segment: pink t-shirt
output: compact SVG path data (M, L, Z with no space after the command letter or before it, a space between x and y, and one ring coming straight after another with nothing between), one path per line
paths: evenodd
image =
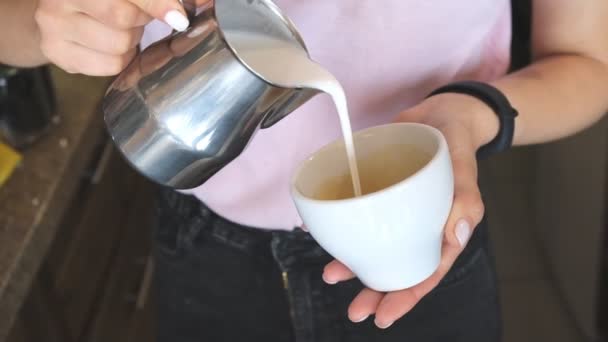
M336 76L345 89L354 130L391 122L399 112L419 102L432 90L445 83L459 79L492 80L504 74L508 68L511 33L510 0L471 0L465 1L443 0L426 1L416 0L275 0L300 31L313 58ZM302 224L290 196L290 180L297 165L317 149L341 136L338 118L329 96L321 93L270 128L259 131L243 154L200 187L190 191L214 211L229 220L249 226L273 229L291 229ZM147 30L144 40L152 39L151 30Z

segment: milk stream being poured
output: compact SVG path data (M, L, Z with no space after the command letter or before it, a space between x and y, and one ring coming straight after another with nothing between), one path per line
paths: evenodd
M313 88L328 94L334 102L339 118L344 140L355 196L361 196L361 187L353 139L346 98L343 88L334 76L309 58L304 50L291 43L253 33L237 31L224 31L225 36L238 53L240 58L255 72L271 83L292 88Z

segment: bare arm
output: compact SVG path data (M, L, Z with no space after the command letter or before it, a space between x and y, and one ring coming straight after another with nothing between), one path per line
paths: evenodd
M520 114L516 122L514 143L518 145L545 142L561 138L575 133L591 125L601 118L608 109L608 0L533 0L533 30L532 43L534 62L530 66L494 82L508 97ZM480 106L484 112L478 121L480 125L479 130L481 143L489 141L497 133L498 123L493 113L487 113L487 107Z
M34 13L38 2L34 0L0 0L0 63L18 66L27 67L34 66L46 63L46 59L42 54L39 47L39 37L38 28L34 19Z

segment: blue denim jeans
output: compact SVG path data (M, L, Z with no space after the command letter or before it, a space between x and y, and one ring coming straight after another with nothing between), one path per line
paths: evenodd
M409 313L385 331L374 327L373 317L362 323L351 323L347 317L347 307L363 286L357 279L335 285L326 285L321 278L322 269L332 258L305 232L299 229L289 232L255 229L234 224L216 215L193 197L164 189L159 198L157 224L154 235L156 264L155 278L158 309L158 342L165 342L240 341L353 342L412 341L491 342L500 340L500 324L496 283L492 258L487 247L487 230L484 223L479 226L465 250L439 286L428 295Z

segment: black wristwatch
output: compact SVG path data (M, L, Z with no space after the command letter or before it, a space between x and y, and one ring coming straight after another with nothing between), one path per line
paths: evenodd
M505 95L498 89L486 83L474 81L463 81L459 82L451 83L434 90L428 97L443 93L456 93L470 95L480 100L490 107L497 115L499 119L499 130L497 136L487 144L479 148L477 152L477 158L482 159L510 148L512 144L515 126L515 119L518 114L517 110L513 108Z

